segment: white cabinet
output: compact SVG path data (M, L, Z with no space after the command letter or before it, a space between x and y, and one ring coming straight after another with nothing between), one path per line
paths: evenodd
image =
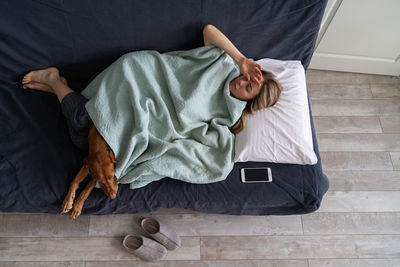
M310 69L316 69L379 74L400 76L400 0L330 0L327 5L318 38L316 49L310 64Z

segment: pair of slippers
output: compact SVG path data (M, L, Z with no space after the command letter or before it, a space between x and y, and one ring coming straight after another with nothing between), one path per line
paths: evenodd
M146 234L150 235L153 239L148 238L144 236L126 235L123 240L123 245L126 250L131 253L145 261L153 261L162 260L166 255L168 250L174 250L181 246L181 239L177 234L171 227L166 224L155 219L150 217L146 217L141 220L140 225L142 229Z

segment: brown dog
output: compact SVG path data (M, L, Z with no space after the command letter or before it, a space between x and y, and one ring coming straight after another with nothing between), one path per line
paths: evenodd
M84 164L71 183L69 189L68 193L63 202L61 213L67 213L72 209L70 216L71 220L77 218L81 213L82 208L85 201L88 197L95 186L97 181L105 194L112 199L116 198L116 196L118 189L117 179L114 175L114 168L115 160L114 153L98 132L95 126L93 124L90 128L88 136L89 150L88 156L84 158ZM89 173L92 179L74 202L75 195L80 183L86 178Z

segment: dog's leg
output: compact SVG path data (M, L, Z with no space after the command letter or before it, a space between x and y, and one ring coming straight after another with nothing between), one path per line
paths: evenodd
M72 212L71 210L70 218L73 219L77 218L81 213L82 208L85 201L88 197L92 191L96 183L96 180L92 178L89 182L85 189L81 192L76 200L73 205Z
M62 204L62 207L61 214L66 213L72 209L75 196L76 192L79 187L79 184L85 179L89 172L88 169L89 168L85 165L84 164L73 180L70 185L68 193L64 200Z

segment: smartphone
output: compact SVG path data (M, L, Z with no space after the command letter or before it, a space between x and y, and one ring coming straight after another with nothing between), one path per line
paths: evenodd
M265 167L261 167L259 168L242 168L241 171L241 181L244 183L253 183L268 182L272 182L272 173L271 168Z

